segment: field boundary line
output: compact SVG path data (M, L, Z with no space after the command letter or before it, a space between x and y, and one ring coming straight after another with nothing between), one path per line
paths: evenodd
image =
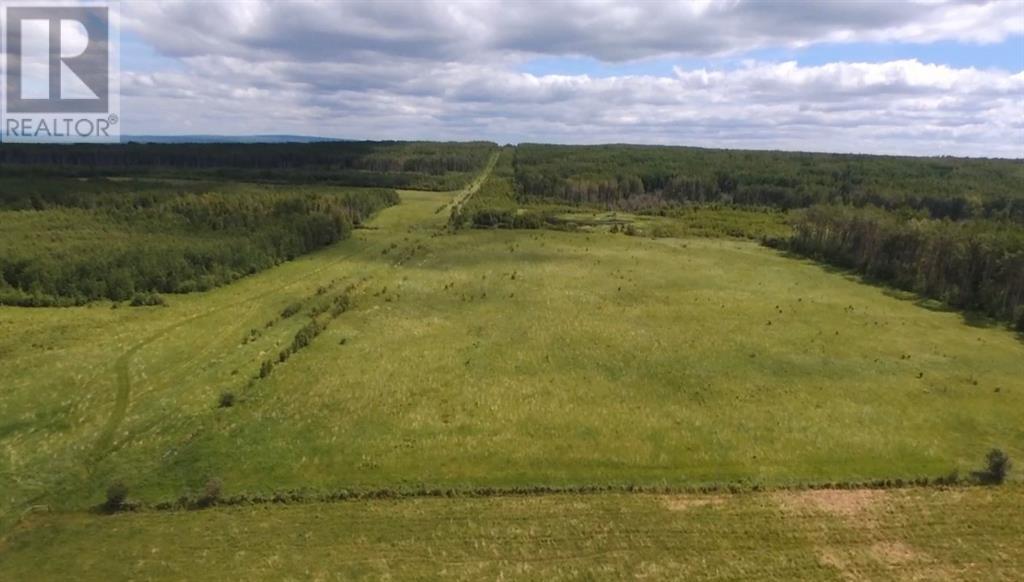
M137 512L191 511L215 507L303 504L323 504L377 500L434 499L469 499L599 495L603 494L670 495L743 495L785 492L824 491L911 490L956 490L997 487L1022 488L1024 484L1015 482L998 485L989 485L967 480L950 481L947 476L933 478L921 477L914 479L879 479L860 482L821 482L770 484L728 483L684 485L649 485L627 484L501 487L446 487L390 488L354 490L341 489L333 491L285 490L264 494L242 494L220 498L214 501L182 498L171 501L127 503L123 510ZM91 511L105 512L101 505Z

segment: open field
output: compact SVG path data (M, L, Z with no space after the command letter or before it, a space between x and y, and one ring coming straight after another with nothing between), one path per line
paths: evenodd
M998 489L805 491L731 495L610 495L384 500L327 504L222 508L193 512L161 512L99 516L83 514L35 516L0 547L0 577L8 580L77 578L102 580L143 578L155 580L290 579L519 579L542 580L587 579L932 580L964 579L1015 580L1024 566L1024 491L1017 485Z
M1001 325L937 308L836 271L744 240L689 238L688 223L655 239L588 227L578 231L448 230L449 210L483 183L487 171L463 192L401 192L401 204L382 210L344 241L211 291L166 296L168 307L111 308L109 301L68 308L0 308L0 577L81 573L85 578L241 575L280 577L419 576L485 577L584 578L600 576L834 578L1009 577L1020 565L1020 473L1007 488L839 493L748 493L722 498L615 494L361 501L324 505L219 507L204 512L151 510L196 499L209 479L220 479L223 497L268 497L280 492L306 499L356 492L408 493L435 487L465 492L575 486L692 488L707 485L775 487L813 483L932 478L979 469L990 447L1024 458L1023 341ZM89 513L116 480L126 484L129 501L150 509L111 517ZM670 217L632 217L648 231L672 222ZM831 509L828 495L850 495L856 509ZM751 216L726 213L718 232ZM292 549L275 554L266 547L283 543ZM778 228L770 213L758 228ZM234 405L217 406L227 392Z
M986 449L997 446L1022 457L1024 394L1020 374L1024 343L999 327L967 326L958 314L932 311L812 264L749 243L727 240L647 239L602 233L471 231L445 236L443 204L451 195L405 192L401 205L384 211L349 240L215 291L171 297L169 308L111 309L101 304L65 309L0 309L1 332L4 506L11 512L31 501L75 510L99 502L108 483L123 478L137 500L170 501L220 476L228 494L297 489L379 488L430 485L461 487L610 483L671 484L747 481L771 484L927 476L977 468ZM354 307L266 379L255 380L262 361L273 358L306 322L321 286L335 291L350 286ZM221 391L235 392L240 402L228 410L215 407ZM284 319L280 312L298 301L302 312Z

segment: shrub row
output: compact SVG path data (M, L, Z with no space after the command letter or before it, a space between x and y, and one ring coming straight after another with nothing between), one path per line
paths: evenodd
M226 498L220 496L222 485L218 479L209 480L201 495L194 497L184 496L176 502L159 502L152 507L157 510L198 509L214 505L282 504L360 500L418 498L473 498L551 495L577 495L607 493L690 494L740 493L773 490L844 490L867 489L899 489L911 487L946 487L976 485L995 485L1003 483L1011 467L1010 458L1002 451L994 448L986 456L986 468L972 473L972 479L963 479L958 472L936 477L926 477L807 483L767 487L759 483L717 483L689 486L619 484L589 485L449 488L429 487L387 488L368 490L353 490L343 489L325 493L306 490L286 490L264 495L258 494L242 494ZM108 488L107 501L103 507L108 511L116 511L125 506L127 495L127 488L120 481Z
M264 379L271 375L276 365L285 363L293 355L306 347L327 328L330 321L347 311L351 304L351 292L355 289L355 284L349 284L344 291L332 297L330 301L317 304L310 311L310 321L295 334L290 345L280 351L276 359L269 359L262 362L255 379ZM295 312L301 311L301 303L296 303L289 306L285 311L289 311L296 306ZM328 320L322 322L317 318L325 312L329 312ZM319 289L316 296L322 295ZM329 287L333 287L333 282Z

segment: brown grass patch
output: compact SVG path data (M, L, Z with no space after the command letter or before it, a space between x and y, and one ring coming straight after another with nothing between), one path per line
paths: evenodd
M868 489L848 490L828 489L778 493L778 501L784 509L800 513L810 510L834 516L848 522L855 521L861 523L872 521L875 513L884 506L888 491Z
M671 495L669 496L661 496L660 501L669 511L685 511L696 508L711 506L719 506L725 503L725 498L722 496L702 496L680 495Z
M871 557L882 563L890 566L903 564L920 559L919 553L906 544L900 541L884 541L873 544L870 549Z

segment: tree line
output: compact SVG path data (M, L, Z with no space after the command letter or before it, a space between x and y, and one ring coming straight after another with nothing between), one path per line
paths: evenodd
M1024 331L1024 230L1013 225L982 220L955 221L916 218L875 208L857 208L837 206L817 206L797 214L793 222L794 234L784 245L793 251L853 270L869 278L943 302L956 308L980 312L1015 324L1020 331Z
M360 142L332 141L328 142L274 144L216 143L160 144L154 143L100 144L7 144L0 152L0 173L6 176L51 177L79 177L118 176L256 181L282 183L327 183L352 186L445 190L462 188L485 166L496 145L489 142Z
M394 190L380 189L305 188L223 184L203 191L186 190L178 192L165 188L143 189L134 203L125 202L123 195L104 205L103 198L84 198L97 205L84 208L53 206L44 210L2 211L0 217L12 227L0 233L5 251L0 257L0 304L29 306L76 305L99 299L153 303L152 294L198 291L218 286L346 238L354 227L375 211L399 202ZM63 196L80 201L83 197Z
M452 212L452 226L524 228L544 226L542 208L566 204L602 207L683 219L695 208L707 210L689 230L742 208L789 213L792 230L774 226L766 231L787 233L765 237L769 242L950 305L1014 323L1024 332L1024 161L731 151L649 146L559 146L528 144L504 150L492 175L476 195ZM727 227L737 232L749 232L750 214L739 213L743 218ZM671 235L678 220L657 227Z
M912 210L928 217L953 219L986 218L1024 223L1024 160L932 158L703 149L678 147L613 145L597 146L563 146L528 144L518 146L513 162L517 195L521 201L540 200L635 210L639 208L689 203L720 203L788 209L803 208L818 204L842 204L860 207L875 206L892 210Z

